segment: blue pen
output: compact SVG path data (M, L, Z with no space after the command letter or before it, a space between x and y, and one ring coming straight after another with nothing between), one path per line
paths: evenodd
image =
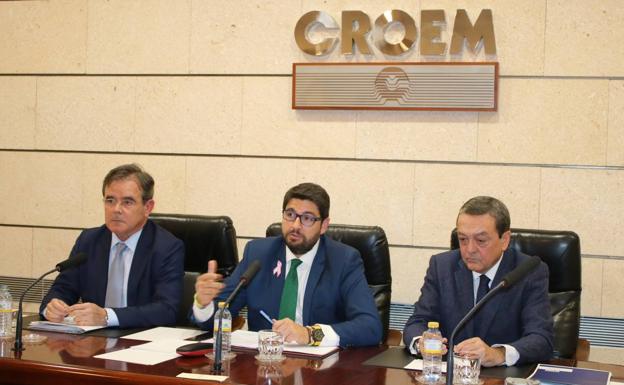
M260 310L260 314L271 324L275 323L274 322L268 315L267 313L262 310Z

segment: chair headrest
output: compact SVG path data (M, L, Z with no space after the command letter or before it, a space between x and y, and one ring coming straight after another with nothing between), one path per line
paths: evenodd
M153 221L170 232L185 243L185 271L189 271L202 273L207 271L208 260L214 259L218 260L219 271L223 273L231 272L238 263L238 254L236 240L236 233L231 219L227 216L209 216L174 214L159 214L153 213L149 216Z

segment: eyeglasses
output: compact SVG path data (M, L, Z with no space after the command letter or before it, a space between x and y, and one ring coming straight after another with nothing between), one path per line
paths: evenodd
M134 199L130 198L124 198L119 201L118 199L110 197L103 199L104 205L108 207L115 207L120 203L123 208L128 209L134 207L137 203Z
M283 219L289 222L295 222L298 217L302 225L306 227L310 227L314 225L317 221L321 221L323 219L312 214L308 213L298 214L292 209L288 209L283 211Z

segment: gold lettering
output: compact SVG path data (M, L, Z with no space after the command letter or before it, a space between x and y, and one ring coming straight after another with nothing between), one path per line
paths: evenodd
M336 38L326 38L317 43L313 43L308 39L308 35L311 29L315 26L321 25L325 30L338 29L339 27L335 20L331 16L324 12L320 11L310 11L301 17L297 23L294 32L296 44L304 52L311 55L320 56L328 54L333 50L337 40Z
M420 54L423 55L444 55L446 48L446 43L440 42L441 36L441 27L446 25L444 10L423 10L421 13L421 31Z
M342 54L348 55L352 55L354 50L355 45L361 53L367 55L371 55L372 53L366 41L366 36L371 29L371 24L368 15L361 11L342 11L342 23L341 48Z
M450 51L450 55L460 55L466 38L468 42L468 48L474 55L479 51L481 41L483 41L484 50L486 55L496 55L496 46L493 25L492 13L490 9L486 9L482 10L473 28L466 11L462 9L458 9L456 14Z
M399 55L408 51L413 45L417 38L417 31L414 20L413 18L403 11L399 10L390 10L385 12L376 19L375 24L375 42L380 51L389 55ZM385 37L386 31L391 23L400 23L404 28L404 35L402 40L395 44L389 43Z

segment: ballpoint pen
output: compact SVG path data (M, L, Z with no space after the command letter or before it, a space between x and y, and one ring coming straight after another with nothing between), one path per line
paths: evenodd
M273 324L274 322L268 315L267 313L262 310L260 310L260 314L270 323Z

